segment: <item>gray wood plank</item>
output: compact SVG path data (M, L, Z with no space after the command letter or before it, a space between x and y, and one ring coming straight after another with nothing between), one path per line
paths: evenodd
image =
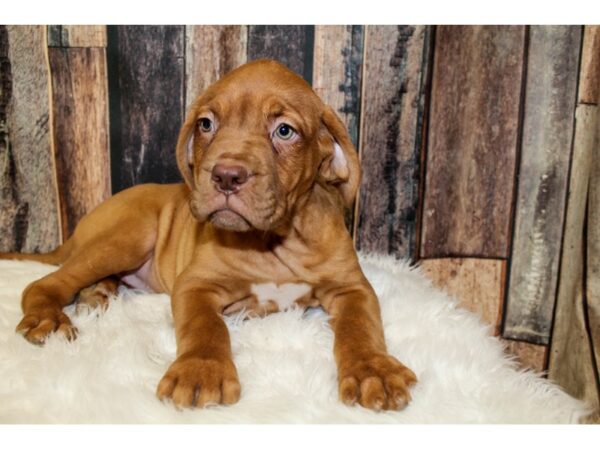
M419 185L426 76L429 58L430 26L366 26L360 136L360 151L363 179L359 192L355 228L356 245L362 251L387 253L400 257L415 257L417 209L419 194Z
M59 209L51 131L49 120L50 102L50 85L47 54L46 26L1 26L0 31L0 63L2 70L2 80L0 100L0 230L0 250L5 251L36 252L52 250L61 242Z
M511 264L504 332L504 336L539 344L548 344L555 301L569 168L577 91L577 70L581 45L581 27L569 26L533 26L530 32L522 147L517 196L515 224L511 256Z

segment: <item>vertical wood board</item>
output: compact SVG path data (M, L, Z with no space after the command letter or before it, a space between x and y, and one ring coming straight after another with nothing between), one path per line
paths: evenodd
M436 43L434 61L422 226L421 257L467 256L507 257L510 238L511 210L516 162L525 37L525 26L441 26L436 28Z
M0 124L2 141L0 145L0 226L0 249L28 252L48 251L56 247L61 241L59 210L50 124L50 85L47 52L46 26L8 26L2 28L0 57L2 66L2 112L4 123Z
M108 32L110 120L112 189L114 193L139 183L154 182L160 183L179 182L181 178L176 165L175 150L178 133L183 121L184 110L184 26L110 26Z
M248 61L265 58L277 60L301 76L310 84L312 80L314 35L314 26L288 25L250 25L248 32Z
M419 186L421 140L424 110L425 85L429 54L430 26L366 26L360 137L360 154L363 176L358 198L356 228L356 247L363 251L388 253L400 257L415 257L415 235Z
M465 258L440 258L438 259L424 259L419 262L421 269L426 276L430 278L435 286L458 299L461 306L479 315L485 323L491 326L493 335L499 335L502 317L506 265L506 261L489 259Z
M581 41L581 28L568 26L535 26L531 27L523 131L523 137L517 194L515 224L504 336L540 344L548 344L555 300L566 194L567 190L577 86L577 72L572 67L578 67Z
M598 105L600 101L600 26L584 26L584 32L581 69L579 91L578 99L580 103Z
M108 135L108 106L105 50L101 48L49 48L49 56L52 75L55 140L57 175L61 207L63 234L65 238L71 235L79 220L101 202L110 196L110 177Z
M529 369L534 371L539 374L543 373L545 370L545 365L547 350L547 346L533 344L521 341L517 341L502 339L502 341L506 346L507 353L515 357L520 369Z
M247 26L215 26L195 25L186 27L186 111L192 103L208 86L230 71L246 62L247 52Z

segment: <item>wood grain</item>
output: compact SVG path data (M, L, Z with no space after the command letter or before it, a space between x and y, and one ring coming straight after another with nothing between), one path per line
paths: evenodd
M424 110L425 85L429 56L430 28L425 26L367 26L366 31L361 114L360 151L363 179L359 192L356 216L355 234L357 248L364 251L389 253L401 257L415 257L415 235L419 187L421 140Z
M585 26L583 44L581 70L578 99L580 103L598 105L600 101L600 26Z
M548 344L555 300L566 194L567 190L577 86L577 71L572 67L578 67L581 41L581 28L568 26L531 26L521 156L509 286L504 332L505 337L541 344Z
M511 209L517 153L520 96L522 83L525 26L441 26L436 28L436 44L432 85L429 133L422 226L421 257L462 256L507 257L510 239Z
M424 274L431 279L434 285L449 294L457 298L461 306L479 315L485 323L491 325L493 335L498 335L500 331L504 293L506 261L490 259L466 258L438 258L421 260L419 264Z
M288 25L250 25L248 31L248 61L265 58L277 60L303 77L307 82L312 83L312 72L314 37L314 26Z
M549 377L563 387L569 394L586 401L594 408L596 417L600 419L600 410L597 367L594 362L594 350L592 346L585 297L584 234L588 186L593 188L589 183L592 164L597 164L598 145L598 126L599 115L596 106L582 104L577 107L577 125L573 152L568 201L561 259L561 268L549 359ZM595 213L590 212L590 220ZM588 225L596 226L591 221Z
M540 374L545 371L545 364L548 346L542 345L538 345L525 342L502 339L503 342L506 346L507 353L515 357L521 369L530 369Z
M2 28L0 43L0 63L2 67L2 93L1 97L2 122L0 126L0 222L0 250L5 251L39 252L54 249L61 242L59 210L49 114L50 86L47 52L46 26L8 26Z
M247 52L247 26L209 26L195 25L186 27L186 111L199 94L211 84L230 71L246 62Z
M346 126L355 147L360 148L358 142L360 110L362 64L363 60L364 26L332 26L316 25L315 30L315 39L313 69L313 88L323 101L335 110ZM346 225L352 234L354 219L354 206L346 209Z
M594 113L589 120L588 140L586 143L591 147L592 155L590 162L590 170L589 193L587 209L587 230L586 285L586 295L588 326L595 364L596 380L600 378L599 368L600 364L600 113L598 106L594 106ZM578 108L583 109L583 105Z
M107 43L106 30L106 25L50 25L48 28L48 46L53 47L106 47Z
M181 181L175 158L175 145L184 114L184 26L108 26L109 90L111 114L111 168L113 193L134 185L147 182L167 183Z
M101 202L110 196L110 177L108 135L108 108L106 62L105 50L101 48L49 48L49 57L52 76L56 162L59 193L61 201L62 231L65 238L71 235L79 220Z

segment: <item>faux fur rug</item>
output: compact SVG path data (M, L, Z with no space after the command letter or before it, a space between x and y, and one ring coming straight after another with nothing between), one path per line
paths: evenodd
M538 375L517 370L514 362L504 355L501 341L488 335L488 330L475 315L457 307L456 302L434 287L419 272L388 257L362 257L363 269L379 294L389 352L413 369L420 381L412 391L413 402L404 410L399 412L374 412L341 404L337 398L336 372L332 354L333 335L322 310L301 311L297 310L245 321L239 316L227 319L242 389L241 399L237 405L181 412L157 400L154 393L158 382L175 356L175 340L168 296L144 294L123 288L105 313L75 316L71 306L68 312L81 332L73 343L51 337L44 347L34 347L13 331L20 318L20 294L28 283L55 269L51 266L28 262L0 261L0 423L278 423L552 423L575 422L585 411L584 406Z

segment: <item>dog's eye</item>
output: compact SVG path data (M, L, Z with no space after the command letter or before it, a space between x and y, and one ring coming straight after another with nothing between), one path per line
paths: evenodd
M211 132L213 128L213 124L211 120L207 118L200 118L198 121L198 125L199 129L203 132Z
M279 138L283 140L288 140L292 138L294 136L295 132L293 128L289 125L285 123L281 123L277 128L275 132L276 136Z

